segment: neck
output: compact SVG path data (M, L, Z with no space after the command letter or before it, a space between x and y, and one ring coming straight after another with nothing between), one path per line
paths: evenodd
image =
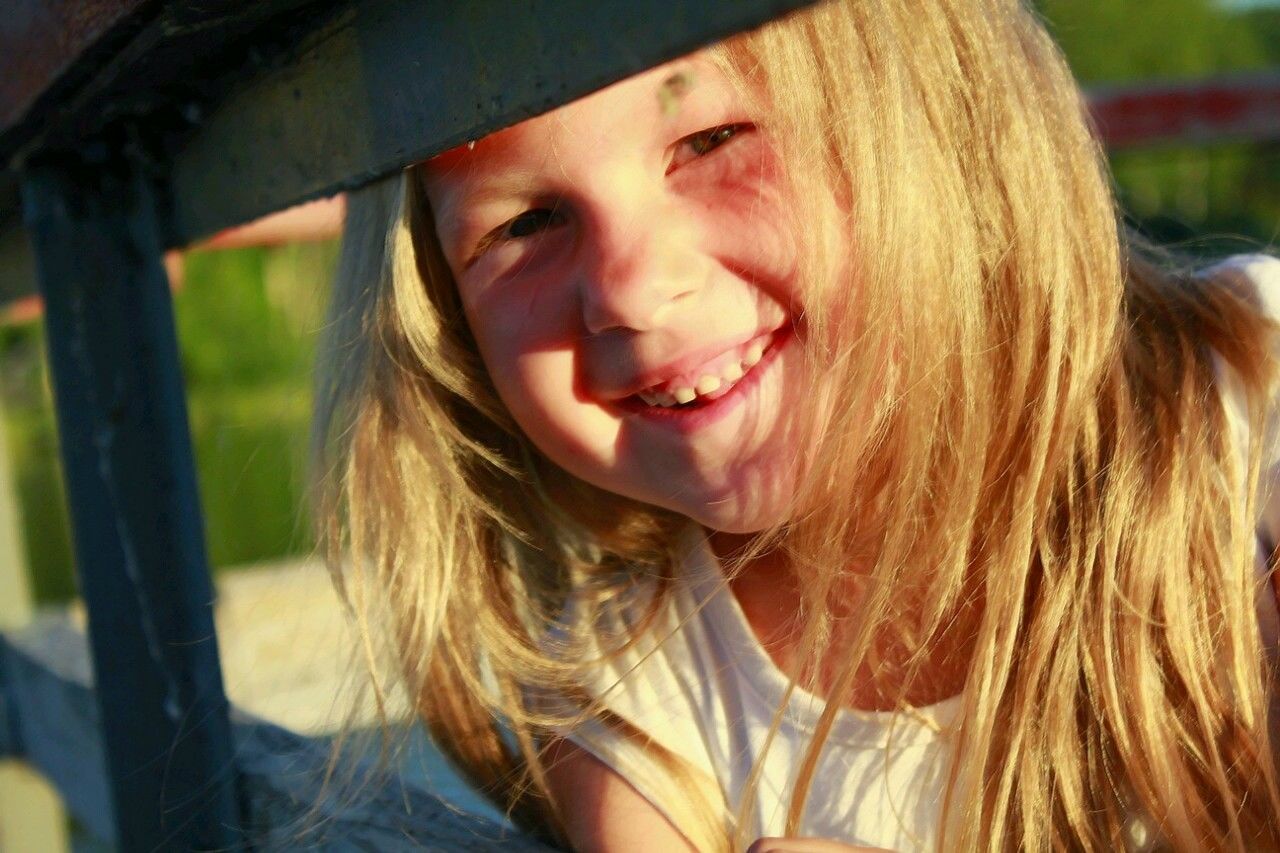
M898 707L899 699L919 708L961 693L972 652L979 610L971 607L959 614L927 648L921 665L913 672L906 666L914 651L899 625L886 625L872 637L873 654L861 664L841 704L862 710L889 710ZM800 641L803 625L801 621L803 595L783 550L773 548L741 564L728 584L756 637L780 670L793 677L802 669ZM857 626L849 618L863 606L865 573L850 572L848 583L841 583L829 606L835 620L832 637L819 662L821 695L829 696L847 659L841 650L852 641ZM753 536L709 532L710 545L722 564L731 565L752 542ZM905 607L902 613L921 613L921 607Z

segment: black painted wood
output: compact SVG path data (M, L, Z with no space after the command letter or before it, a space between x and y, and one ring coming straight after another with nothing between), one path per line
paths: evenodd
M8 11L13 26L0 27L0 160L26 152L73 147L124 121L161 125L187 122L182 114L216 96L224 79L245 75L284 50L295 35L292 20L318 24L336 4L328 0L117 0L17 0L19 7Z
M155 0L8 0L4 8L4 26L0 28L0 55L4 70L0 75L0 152L5 148L3 140L9 131L34 115L41 101L50 103L78 88L107 55L140 29L158 4Z
M171 248L301 201L356 187L456 144L545 111L639 71L813 2L809 0L636 0L468 0L465 4L416 0L266 0L248 5L227 0L168 0L118 53L103 60L95 50L74 65L75 77L89 80L77 90L44 96L45 108L0 131L0 152L13 168L58 151L109 159L125 148L156 177L163 206L162 243ZM0 229L6 217L6 175L0 174ZM22 285L0 281L5 298L23 293Z
M26 174L22 189L26 224L33 243L45 314L64 474L71 511L79 584L87 605L99 709L119 847L123 850L224 849L237 844L240 822L228 719L212 618L212 599L169 288L163 267L152 191L134 171L39 166Z
M353 4L299 41L298 51L276 67L245 79L209 113L174 156L171 177L174 212L169 239L175 246L298 202L361 185L455 145L551 109L645 69L809 4L814 0L632 0L626 3L595 0L470 0L464 3L426 3L419 0L367 0Z

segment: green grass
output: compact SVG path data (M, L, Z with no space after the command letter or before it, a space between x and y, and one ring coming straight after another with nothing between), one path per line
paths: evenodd
M193 395L188 404L195 449L211 564L221 567L303 552L312 544L304 509L306 440L310 400L306 390L287 385L235 393L223 391Z
M310 367L323 301L337 249L332 243L192 254L186 257L184 284L175 292L174 304L210 564L218 569L305 553L312 545L304 504L306 443L310 404ZM72 551L51 398L43 355L43 329L39 322L0 329L0 394L4 395L5 424L34 598L41 604L63 602L75 594Z

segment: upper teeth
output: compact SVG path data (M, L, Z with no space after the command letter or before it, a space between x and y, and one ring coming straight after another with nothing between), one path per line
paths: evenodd
M669 392L653 389L638 393L638 396L647 404L652 406L671 407L693 401L696 397L713 393L732 385L741 379L749 369L758 364L763 355L765 347L762 343L756 342L749 347L739 361L731 361L720 370L718 374L705 374L699 377L693 387L681 386L670 388Z

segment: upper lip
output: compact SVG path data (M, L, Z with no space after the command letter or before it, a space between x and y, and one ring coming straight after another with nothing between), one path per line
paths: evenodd
M683 354L677 358L664 363L660 366L641 371L624 388L617 399L624 399L654 386L662 384L682 374L687 373L737 347L741 347L759 337L776 333L783 325L771 328L756 330L731 339L699 347Z

